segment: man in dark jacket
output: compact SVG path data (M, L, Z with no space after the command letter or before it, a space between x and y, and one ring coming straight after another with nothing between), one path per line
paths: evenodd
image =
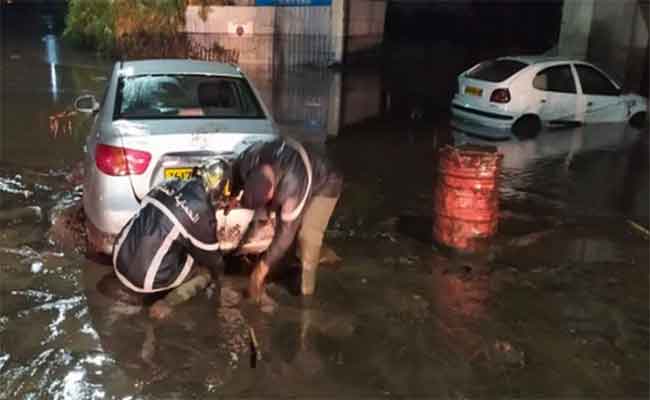
M217 237L216 215L213 204L229 194L230 168L224 160L219 160L197 170L192 178L186 181L178 180L167 181L152 189L143 199L139 210L124 227L114 243L113 260L114 272L123 285L135 292L142 294L148 294L170 290L178 287L196 274L196 265L213 269L221 266L222 260ZM167 301L163 298L154 309L160 318L169 313L170 307L181 300ZM170 295L178 297L178 294L172 291Z
M285 138L267 142L263 142L252 145L237 158L233 164L233 176L234 188L243 189L242 206L256 210L263 208L276 214L276 230L272 242L252 273L249 285L249 294L258 303L261 299L265 277L269 272L285 255L297 236L298 252L302 267L301 291L303 295L310 295L314 293L316 282L316 272L320 258L320 251L325 230L342 190L343 178L326 157L313 148L305 146L290 138Z

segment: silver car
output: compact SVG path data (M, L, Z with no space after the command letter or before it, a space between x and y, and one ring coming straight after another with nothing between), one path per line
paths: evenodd
M116 63L101 104L91 95L82 96L74 101L77 111L95 114L94 122L85 146L85 167L83 204L90 250L111 255L114 238L138 208L141 200L153 186L166 179L176 178L187 179L191 174L192 168L217 155L231 158L256 141L273 139L278 133L275 123L256 90L236 66L219 63L184 60L145 60Z

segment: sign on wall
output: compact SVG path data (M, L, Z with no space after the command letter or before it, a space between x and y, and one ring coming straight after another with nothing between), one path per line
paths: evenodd
M331 6L331 0L256 0L256 6Z
M239 36L250 35L254 33L254 23L251 21L244 23L235 22L229 21L227 26L227 30L229 34L233 34Z

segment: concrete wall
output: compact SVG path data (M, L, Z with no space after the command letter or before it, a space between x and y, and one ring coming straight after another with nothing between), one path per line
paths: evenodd
M240 51L239 63L246 64L273 64L273 37L275 30L275 7L209 7L207 18L204 22L199 13L201 8L197 6L189 6L186 11L186 24L185 31L191 34L191 39L209 48L215 41L227 49L236 49Z
M342 111L341 126L345 126L357 123L379 115L382 107L382 87L381 78L378 73L372 74L362 72L358 73L347 73L343 76L343 80L341 98L341 105Z
M275 32L282 35L288 34L303 35L329 35L330 31L330 6L313 6L311 7L277 7L275 10L276 15Z
M568 1L564 1L560 36L558 46L558 54L565 56L580 59L586 59L592 20L594 4L595 0Z
M558 48L558 55L586 60L595 63L603 68L628 89L638 91L642 81L648 53L648 17L643 14L647 12L647 7L641 6L643 0L581 0L579 1L565 1L563 8L562 24Z
M209 48L215 41L227 49L234 49L240 51L239 62L243 64L325 65L344 62L345 56L374 49L382 43L387 5L387 0L332 0L331 6L293 7L219 6L208 7L207 20L203 20L200 15L201 7L191 6L187 8L185 31L191 34L193 40Z
M333 58L329 39L330 29L330 7L249 7L243 6L209 7L206 21L200 17L200 6L189 6L186 11L186 22L185 31L191 34L193 40L209 48L214 41L227 49L236 49L240 52L239 64L252 64L269 65L273 64L296 65L310 64L325 65Z
M329 6L323 7L276 7L275 12L275 64L290 66L304 65L308 64L322 66L326 66L333 57L329 38L331 27L331 15Z
M615 2L604 0L596 0L591 27L591 34L589 38L588 55L589 60L605 68L619 81L628 84L635 82L640 82L643 63L643 57L648 45L648 31L641 14L638 0L619 0ZM638 68L631 68L637 64Z
M348 8L346 41L346 54L351 54L372 49L376 47L382 43L383 39L387 2L386 0L348 0L349 4Z

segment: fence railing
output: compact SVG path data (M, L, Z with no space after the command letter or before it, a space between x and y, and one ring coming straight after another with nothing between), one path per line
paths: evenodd
M206 45L192 40L188 34L180 32L176 34L154 34L139 32L140 33L127 34L123 35L117 40L115 49L116 55L121 58L128 59L163 58L181 58L234 63L238 63L240 54L239 50L235 49L228 49L223 47L216 41L212 41L210 45Z
M320 67L326 67L333 57L329 35L280 34L272 35L248 35L240 37L232 34L196 33L180 32L176 34L154 34L142 32L129 34L124 34L117 41L115 51L117 57L125 59L168 58L182 58L224 62L237 64L251 62L257 64L277 65L292 68L308 65Z

